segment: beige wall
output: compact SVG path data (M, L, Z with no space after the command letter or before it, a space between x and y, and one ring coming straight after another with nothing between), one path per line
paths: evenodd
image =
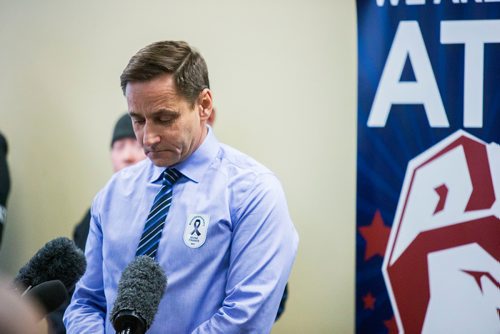
M74 225L79 221L95 194L110 176L109 145L112 125L126 106L119 87L119 76L131 55L150 42L167 39L183 39L197 47L207 60L216 104L219 110L215 130L219 139L255 157L276 172L285 187L291 213L301 238L298 256L290 280L290 297L286 313L273 329L273 333L353 333L354 312L355 161L356 81L356 34L354 1L314 0L117 1L14 1L0 0L0 129L9 139L12 185L7 224L0 253L0 270L12 275L47 241L58 236L70 236Z

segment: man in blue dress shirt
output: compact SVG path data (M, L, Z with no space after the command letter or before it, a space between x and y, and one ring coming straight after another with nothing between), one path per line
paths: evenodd
M167 167L176 169L182 176L173 186L171 205L163 227L155 258L166 273L168 285L149 333L222 333L270 333L297 250L298 236L289 215L284 193L276 176L265 167L246 155L218 141L207 123L213 108L206 63L200 54L184 42L165 41L150 44L133 56L121 76L121 83L137 138L148 158L115 174L104 188L96 195L92 207L90 230L86 246L87 270L78 284L64 318L68 333L114 333L109 316L117 295L117 287L123 270L134 259L151 205L162 184L162 173ZM196 237L192 238L194 216L203 222L198 221Z

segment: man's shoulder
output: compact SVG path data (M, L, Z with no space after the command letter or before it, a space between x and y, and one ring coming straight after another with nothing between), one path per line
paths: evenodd
M228 145L221 144L221 149L219 153L219 160L218 173L224 173L225 181L230 194L231 201L231 209L233 222L237 222L245 213L254 210L257 206L263 208L269 208L273 207L278 203L285 203L283 188L279 179L271 170L250 156Z
M245 172L250 172L254 174L272 174L272 172L265 166L256 160L252 157L226 144L220 144L221 149L220 151L219 158L221 163L221 167L227 169L234 169L238 171Z
M229 187L236 191L246 193L252 190L272 188L276 187L281 188L280 182L274 173L268 168L250 156L226 144L221 144L221 149L219 153L219 159L217 168L219 172L225 174Z

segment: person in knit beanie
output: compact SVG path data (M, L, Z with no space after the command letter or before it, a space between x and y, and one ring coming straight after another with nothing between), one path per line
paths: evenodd
M115 125L112 136L111 145L111 160L114 172L116 172L137 162L142 160L146 157L140 145L136 139L130 116L126 113L120 117Z

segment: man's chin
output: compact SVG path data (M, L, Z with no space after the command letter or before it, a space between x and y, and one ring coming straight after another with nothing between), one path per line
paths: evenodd
M163 151L158 151L148 152L146 155L155 166L160 167L167 167L172 166L182 161L184 157L180 153L176 151L165 150Z
M149 158L150 160L155 166L160 167L167 167L173 165L168 160L159 158Z
M148 153L147 156L154 165L158 167L166 167L174 165L177 161L172 157L168 157L163 154L153 153Z

